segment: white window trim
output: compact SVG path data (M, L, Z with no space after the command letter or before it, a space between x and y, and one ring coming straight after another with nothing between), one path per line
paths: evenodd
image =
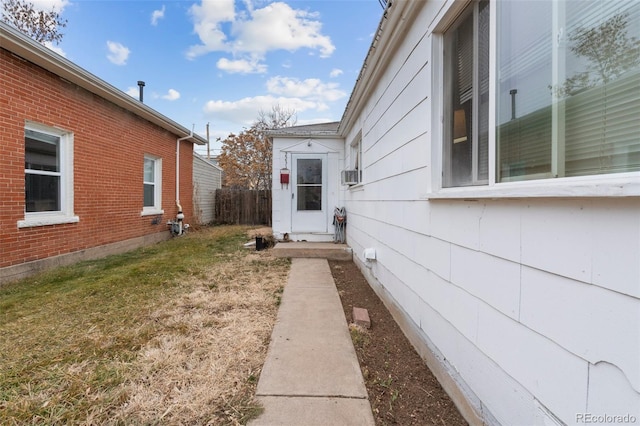
M162 207L162 158L156 156L145 154L144 159L149 159L154 161L154 206L143 206L143 209L140 216L147 216L164 214ZM144 183L144 177L143 180Z
M495 127L490 123L495 123L496 87L495 75L497 66L496 61L497 25L490 25L490 44L489 71L491 76L489 84L489 182L485 185L454 187L443 187L444 157L444 102L444 32L468 3L456 2L440 15L441 18L432 35L432 114L431 119L433 140L431 148L433 161L431 185L427 193L421 194L420 199L491 199L514 198L545 198L640 197L640 172L634 172L520 181L514 182L496 182L496 140ZM497 10L493 1L489 12L491 23L496 22Z
M25 121L25 130L30 130L53 135L60 138L60 186L61 190L60 199L60 211L34 212L25 212L25 216L23 220L17 221L17 228L23 228L72 223L79 223L79 217L74 214L74 181L73 158L73 133L59 128L50 127L35 122Z
M360 130L355 138L350 144L350 158L349 162L350 166L348 168L352 170L358 170L358 183L354 185L350 185L349 188L351 190L360 190L363 188L364 174L363 159L362 134ZM358 163L360 164L356 164L356 158Z

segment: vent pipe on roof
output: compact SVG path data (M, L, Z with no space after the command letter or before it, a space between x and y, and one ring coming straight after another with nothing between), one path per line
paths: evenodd
M139 87L139 101L142 102L143 102L143 89L145 85L145 82L143 81L138 81L137 83Z

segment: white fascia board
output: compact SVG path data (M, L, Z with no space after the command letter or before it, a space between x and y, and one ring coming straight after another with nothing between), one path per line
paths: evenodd
M300 131L302 132L290 133L285 133L269 132L268 137L273 138L292 139L290 138L300 139L298 138L315 139L340 139L341 137L336 131L324 132L308 132Z
M340 122L338 132L345 138L369 96L375 86L375 82L380 76L396 51L396 47L402 40L420 10L427 3L426 1L394 0L385 12L382 17L369 50L365 59L358 78Z

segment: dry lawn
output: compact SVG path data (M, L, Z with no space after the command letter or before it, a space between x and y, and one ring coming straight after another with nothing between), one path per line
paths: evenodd
M128 400L115 412L115 417L149 423L161 420L171 423L224 424L241 424L259 412L252 398L264 359L275 317L280 293L286 279L287 269L282 261L276 263L265 254L250 253L242 257L233 257L206 272L206 280L194 280L192 290L175 301L160 308L149 316L152 320L162 325L163 331L142 348L134 366L139 375L127 385Z
M0 290L0 424L169 424L228 425L243 424L261 412L253 398L290 264L287 259L275 259L267 252L257 252L240 248L250 238L246 228L225 227L201 230L187 237L168 242L166 249L150 252L162 262L178 257L176 268L183 273L164 272L125 262L125 270L115 271L89 265L78 285L93 281L102 282L87 305L87 293L68 286L43 287L35 314L27 299L14 296L22 291L33 292L39 281ZM118 277L133 270L144 285L118 286ZM101 296L102 286L116 287ZM55 350L43 349L47 341L56 346ZM67 321L66 315L77 317L78 321ZM46 336L55 335L55 343Z

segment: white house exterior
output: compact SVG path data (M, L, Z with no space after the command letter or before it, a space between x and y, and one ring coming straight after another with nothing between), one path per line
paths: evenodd
M214 221L215 217L215 193L216 189L220 189L222 185L222 169L212 161L205 158L194 152L193 155L193 197L195 218L199 224L208 224Z
M273 149L272 228L275 237L281 239L301 240L319 242L333 240L334 230L333 221L335 208L339 206L344 197L340 196L340 191L346 190L340 184L340 172L344 162L344 140L337 135L338 122L324 124L292 127L271 132L273 139ZM290 183L284 183L282 176L287 176L284 180L288 179Z
M347 240L363 273L470 423L511 425L602 424L640 424L640 63L633 38L640 39L640 1L407 1L395 0L388 7L331 145L339 170L333 166L337 203L347 209ZM289 212L296 210L276 179L282 164L278 154L296 135L274 135L274 230L291 230ZM610 56L598 59L609 74L598 74L595 57L584 52L595 45ZM355 170L359 184L340 186L340 170ZM615 32L618 44L605 37Z

